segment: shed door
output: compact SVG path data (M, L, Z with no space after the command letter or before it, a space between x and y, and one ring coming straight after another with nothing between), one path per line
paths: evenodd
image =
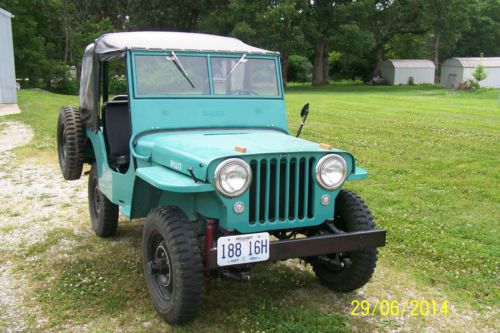
M456 83L457 77L457 75L455 74L448 74L447 82L446 86L449 88L454 88Z

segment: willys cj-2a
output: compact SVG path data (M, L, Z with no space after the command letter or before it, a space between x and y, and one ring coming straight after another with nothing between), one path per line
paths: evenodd
M377 258L377 247L385 245L385 230L375 230L374 220L367 206L359 196L343 189L346 181L361 180L367 176L366 171L357 166L353 155L328 145L311 142L290 134L287 124L279 53L250 46L236 39L211 35L170 32L130 32L105 34L87 47L83 57L79 108L65 106L60 111L57 128L58 154L62 174L66 180L80 179L84 163L90 164L88 187L90 217L94 231L100 237L111 237L117 229L119 211L127 219L145 218L142 243L142 259L145 278L152 302L162 318L171 324L185 323L196 317L201 307L204 278L223 275L240 280L248 279L252 264L298 257L311 265L319 281L334 291L349 292L363 286L373 274ZM111 98L110 88L112 69L121 67L126 77L126 91ZM307 116L309 107L306 103L302 111L303 121Z

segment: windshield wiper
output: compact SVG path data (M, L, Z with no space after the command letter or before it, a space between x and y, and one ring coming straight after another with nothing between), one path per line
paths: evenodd
M172 56L171 58L167 56L167 59L172 60L173 60L176 66L186 79L192 87L192 88L196 88L194 84L189 77L182 64L176 55L174 51L171 51Z
M235 64L231 69L226 75L223 79L225 81L234 71L240 63L245 62L246 54L243 54L242 56Z

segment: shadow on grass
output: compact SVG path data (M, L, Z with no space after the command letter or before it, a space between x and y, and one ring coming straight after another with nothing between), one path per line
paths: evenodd
M145 322L156 322L168 330L168 325L160 322L150 301L142 273L140 246L142 234L142 223L121 224L115 237L103 240L89 234L82 237L64 232L52 233L61 236L58 242L52 237L46 241L50 243L39 247L45 254L38 253L40 260L36 262L36 273L31 276L38 302L48 320L47 329L66 326L68 322L80 325L90 322L104 322L112 318L118 318L120 327L134 330L142 328ZM254 278L247 284L215 279L206 282L203 309L199 318L188 326L176 327L174 331L187 332L195 331L214 332L226 331L307 332L350 332L352 324L363 326L367 323L356 322L343 313L350 307L351 296L337 295L318 285L313 274L298 263L270 263L257 266Z

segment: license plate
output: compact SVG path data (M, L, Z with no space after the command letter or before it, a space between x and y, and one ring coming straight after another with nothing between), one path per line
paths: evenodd
M264 261L269 260L269 247L270 249L269 233L265 232L263 233L259 233L220 237L217 241L217 264L220 266L234 265L248 263Z

